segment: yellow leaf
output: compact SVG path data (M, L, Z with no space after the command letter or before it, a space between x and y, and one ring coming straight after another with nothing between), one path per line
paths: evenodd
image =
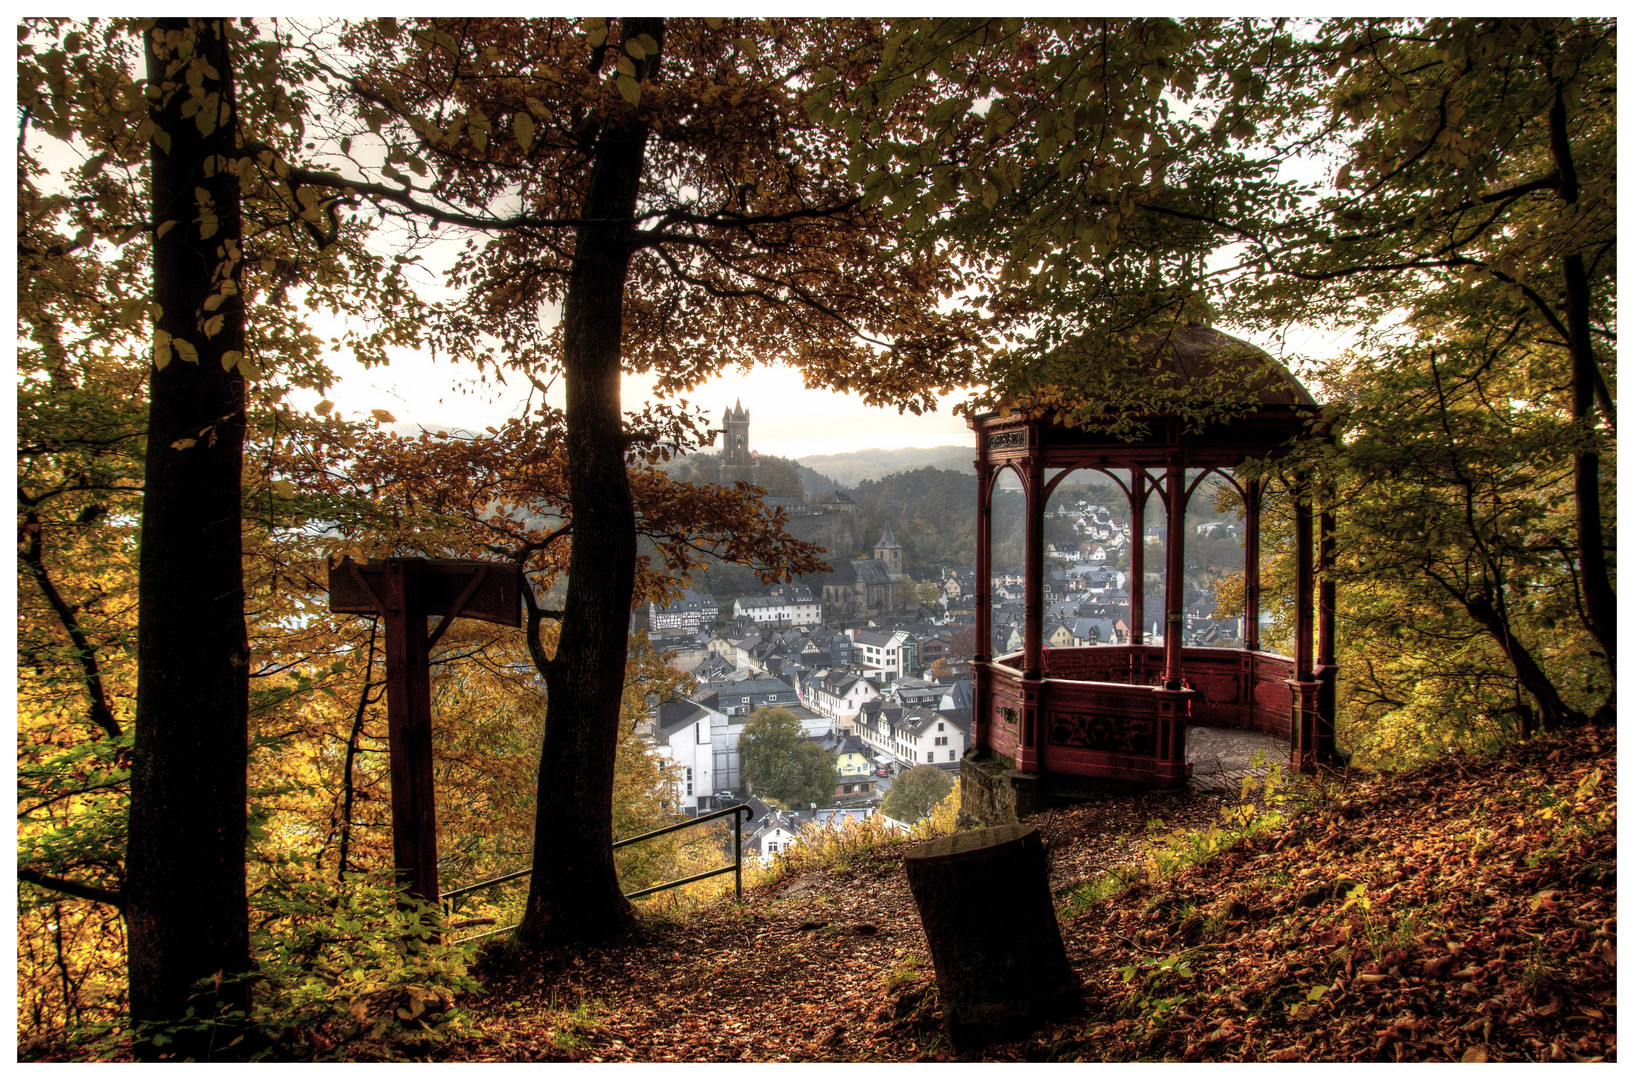
M234 367L238 365L243 358L242 353L236 350L226 350L221 357L222 368L227 371L231 371Z
M332 412L335 406L334 402L326 399L319 402L313 411L320 416L327 416Z
M168 231L179 223L175 220L167 220L160 225L156 232L156 238L163 238Z
M183 339L173 338L171 343L177 354L181 359L189 363L195 364L199 362L198 352L195 346Z
M513 121L513 128L519 145L525 154L530 150L535 137L535 125L532 117L526 112L521 112L516 114Z
M616 78L617 86L621 96L632 106L639 104L641 92L640 85L633 79L621 74Z
M286 479L280 479L273 482L272 486L275 491L281 498L290 499L295 497L295 489L292 483Z
M225 296L220 293L216 293L206 298L203 304L203 310L207 311L214 311L218 309L225 300Z
M214 220L203 222L200 227L200 239L206 239L214 235L218 229L218 223Z
M172 335L161 329L156 329L154 339L153 363L156 370L163 370L170 362L172 358L172 351L171 347Z
M382 409L371 409L371 415L378 423L395 423L395 417L389 411Z
M179 450L184 450L196 445L197 440L193 438L183 438L175 441L171 444L171 448Z
M212 338L222 330L224 323L224 315L218 314L205 321L203 328L207 339ZM226 363L225 355L223 361L225 367L230 371L231 365Z

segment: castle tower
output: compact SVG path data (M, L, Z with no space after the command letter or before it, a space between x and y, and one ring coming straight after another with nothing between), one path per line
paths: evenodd
M895 541L889 521L886 522L882 536L874 547L874 558L884 563L888 573L894 576L902 575L902 547Z
M750 414L743 408L739 399L733 408L724 411L722 421L723 438L720 483L726 485L737 479L747 478L751 482L758 482L758 462L748 449Z

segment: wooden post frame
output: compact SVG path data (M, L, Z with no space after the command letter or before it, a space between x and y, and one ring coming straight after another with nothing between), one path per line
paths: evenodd
M465 617L512 626L522 626L521 604L522 572L517 564L478 561L395 558L357 562L349 556L329 564L329 606L331 613L372 614L384 619L387 662L387 700L394 858L399 877L413 895L434 904L439 898L435 800L433 781L429 653L454 618ZM441 619L428 637L427 623L431 615Z

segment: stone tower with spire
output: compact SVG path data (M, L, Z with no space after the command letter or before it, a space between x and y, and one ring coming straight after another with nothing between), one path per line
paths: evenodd
M722 420L723 440L720 470L720 483L725 486L738 479L743 479L753 483L758 482L758 459L748 450L748 439L750 415L738 399L734 407L724 411Z
M902 575L902 547L895 541L889 521L887 521L881 537L874 547L874 558L882 562L888 573L894 577Z

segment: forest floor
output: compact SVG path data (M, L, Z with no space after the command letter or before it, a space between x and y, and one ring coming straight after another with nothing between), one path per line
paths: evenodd
M1045 836L1064 944L1084 989L1085 1011L1022 1040L990 1046L980 1059L1015 1061L1615 1061L1616 821L1615 732L1593 729L1514 745L1491 757L1453 754L1421 769L1387 776L1329 777L1256 792L1261 824L1246 835L1221 833L1239 795L1198 791L1109 798L1031 818ZM942 1032L928 950L902 868L905 840L794 863L735 903L647 918L630 945L523 959L496 949L478 972L487 992L462 1003L476 1022L473 1037L447 1049L444 1060L709 1061L955 1061Z

